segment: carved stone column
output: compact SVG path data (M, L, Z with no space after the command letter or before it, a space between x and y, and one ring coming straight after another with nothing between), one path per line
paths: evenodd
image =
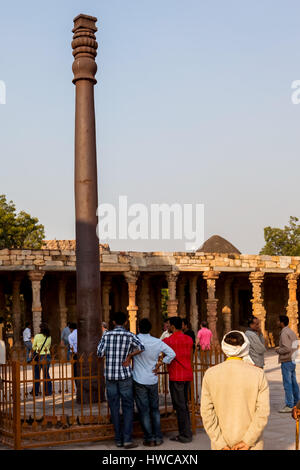
M222 309L223 318L224 326L224 334L228 333L232 328L232 318L231 307L232 303L231 294L232 278L230 278L232 277L226 278L224 286L224 306Z
M111 308L110 303L110 294L112 286L112 280L111 276L106 276L103 281L102 284L102 303L103 321L104 321L108 324L110 317L110 312Z
M95 34L97 30L96 24L97 18L81 14L74 19L73 38L72 45L74 60L72 67L74 75L73 82L76 88L75 115L75 198L76 220L76 264L77 298L78 348L78 354L95 354L102 330L98 327L101 320L101 299L99 239L96 232L98 221L97 213L98 203L97 174L96 141L94 97L94 86L96 82L95 78L97 67L95 60L98 46ZM89 400L89 387L87 382L84 386L84 400ZM93 386L93 401L97 399L97 388Z
M23 274L19 273L16 273L13 278L12 285L12 313L13 327L13 331L14 345L21 345L21 311L20 292L20 288L21 282L23 278Z
M63 275L59 278L58 283L58 294L59 308L60 328L60 333L64 329L67 323L67 316L66 295L66 289L67 279Z
M170 317L177 316L178 312L177 314L178 301L176 297L176 285L179 273L180 272L174 271L169 271L166 275L168 283L169 299L167 302L168 312L168 316Z
M255 271L249 274L249 279L252 285L252 300L251 298L252 306L252 314L260 320L262 334L265 338L266 334L265 327L266 311L264 307L264 301L263 297L262 286L264 278L264 272Z
M198 274L195 274L190 277L189 281L190 299L190 319L191 327L195 334L197 334L198 328L198 315L197 294L197 286Z
M181 318L185 318L187 313L186 310L185 288L186 284L186 279L182 277L181 277L178 282L178 313Z
M287 312L287 316L289 317L289 327L295 332L297 336L299 336L298 331L298 312L297 289L297 282L299 275L298 273L291 273L286 276L288 283L289 296L288 300L288 304L286 308Z
M139 310L139 319L146 318L150 319L150 278L149 274L143 274L141 285L140 303Z
M124 273L124 275L128 285L128 293L129 299L128 306L127 308L129 317L130 331L135 334L136 334L137 330L137 315L138 307L136 304L136 296L137 282L139 274L137 271L132 271Z
M28 274L30 281L31 279L32 291L32 307L33 329L34 335L39 333L40 329L40 324L42 320L41 292L41 282L43 278L45 273L41 271L29 271Z
M209 328L213 334L213 342L214 346L219 346L219 343L216 324L217 324L217 305L218 299L215 298L216 285L216 281L219 277L220 272L212 271L208 271L203 273L203 277L206 281L207 285L208 299L206 299L207 307L207 319Z

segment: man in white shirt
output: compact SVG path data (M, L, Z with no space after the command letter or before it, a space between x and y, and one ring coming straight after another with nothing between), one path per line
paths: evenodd
M70 347L70 349L73 354L73 355L77 355L77 327L76 323L70 323L70 325L69 327L71 332L69 336L68 335L68 340Z
M164 322L164 330L161 336L160 335L160 340L162 340L162 341L166 338L170 337L172 333L170 329L171 328L170 325L169 319L166 319Z
M162 363L168 364L174 359L176 355L172 348L167 345L161 340L150 335L152 325L148 319L142 319L139 323L139 330L138 339L143 343L145 350L133 359L134 363L133 374L135 399L139 413L139 416L144 433L144 440L143 444L146 446L156 446L162 444L163 442L160 424L159 398L158 391L158 381L157 372ZM160 354L164 355L163 359L158 361Z
M70 345L70 350L72 354L72 359L74 360L73 365L73 373L74 377L77 377L77 327L76 323L70 323L69 326L71 332L68 337L69 347ZM75 382L77 388L78 386L78 380L75 379Z
M23 340L26 351L26 361L29 363L31 359L32 344L31 340L31 336L30 323L28 322L25 323L25 328L23 332Z

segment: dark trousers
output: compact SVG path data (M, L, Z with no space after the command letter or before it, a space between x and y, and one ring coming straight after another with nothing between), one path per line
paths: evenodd
M34 367L35 389L35 393L36 397L39 393L40 389L40 372L42 368L43 370L44 390L45 395L51 395L52 393L52 383L50 379L49 370L50 365L51 357L50 355L40 355L39 361ZM42 360L46 362L46 364L41 364ZM46 382L45 379L49 379Z
M24 345L26 350L26 361L29 363L31 360L30 356L31 354L32 349L32 345L31 341L26 341L25 343L24 341Z
M133 418L134 405L133 392L133 380L131 376L130 378L122 380L106 380L106 384L107 398L111 414L111 418L114 426L115 436L115 442L120 443L127 444L132 442ZM120 403L122 404L123 424L121 423L120 408Z
M72 358L75 362L73 364L73 375L75 379L76 390L79 386L79 380L76 380L76 377L78 377L78 364L77 360L78 360L77 354L73 354Z
M192 440L192 432L191 428L190 415L188 405L188 398L190 386L190 382L188 381L180 382L182 381L170 381L169 384L170 391L173 407L176 412L177 419L178 423L179 434L183 439Z
M159 400L158 389L158 384L150 385L146 385L140 384L134 381L134 393L135 399L139 414L139 418L144 432L144 439L147 443L153 441L158 442L162 441L162 436L160 422Z

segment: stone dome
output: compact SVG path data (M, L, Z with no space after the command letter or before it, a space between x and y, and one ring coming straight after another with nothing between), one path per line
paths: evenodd
M206 240L202 246L197 250L198 252L211 253L241 254L241 252L234 246L228 241L222 237L218 235L214 235L207 240Z

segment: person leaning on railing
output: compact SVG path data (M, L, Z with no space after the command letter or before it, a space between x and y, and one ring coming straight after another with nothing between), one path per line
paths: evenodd
M35 335L32 348L34 352L33 355L33 360L36 362L34 366L34 378L35 380L34 385L35 395L38 396L40 389L40 372L43 367L44 391L45 395L52 395L52 384L50 379L49 370L51 358L50 353L51 340L50 331L46 323L41 323L40 328L40 333ZM47 364L42 364L45 360ZM44 381L48 378L47 382ZM29 393L33 394L33 391Z

